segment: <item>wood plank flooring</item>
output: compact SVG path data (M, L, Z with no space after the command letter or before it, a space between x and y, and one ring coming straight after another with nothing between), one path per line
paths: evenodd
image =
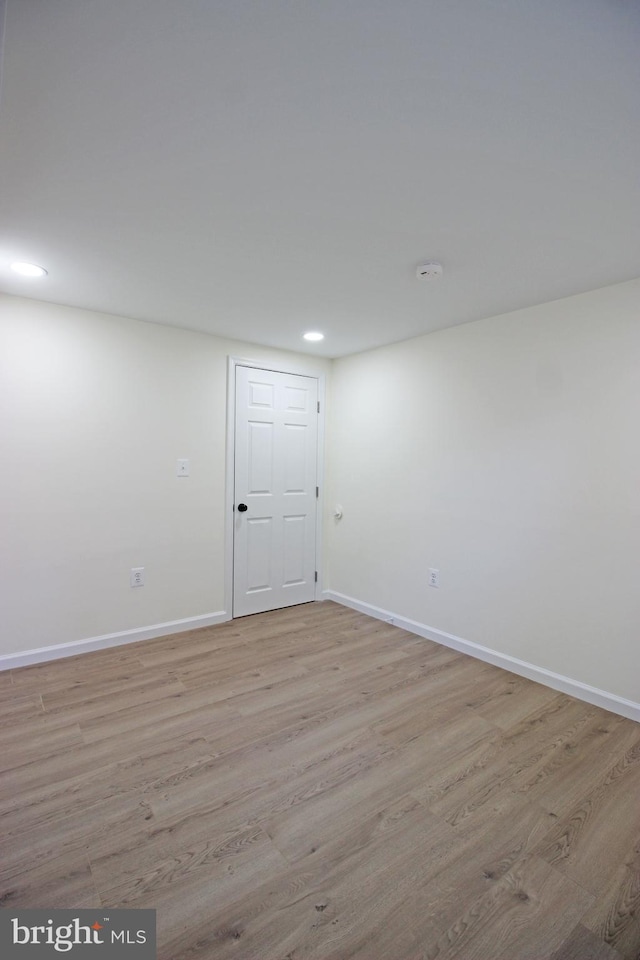
M0 901L4 907L151 907L157 910L159 960L561 960L637 960L640 956L640 725L328 602L250 617L213 627L0 674Z

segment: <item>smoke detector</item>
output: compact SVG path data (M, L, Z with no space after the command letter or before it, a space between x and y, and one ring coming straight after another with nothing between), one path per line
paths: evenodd
M418 279L430 281L442 277L443 273L443 268L440 263L433 261L429 261L418 266L416 270L416 275Z

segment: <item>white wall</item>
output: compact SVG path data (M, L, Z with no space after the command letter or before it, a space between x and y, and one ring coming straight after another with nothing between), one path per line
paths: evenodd
M168 327L0 295L0 656L190 617L219 613L224 610L224 510L227 355L293 365L303 372L327 371L330 363ZM144 565L147 585L137 590L129 587L129 569ZM191 478L176 478L176 458L191 459Z
M345 508L343 520L332 524L327 549L331 590L639 703L640 699L640 281L635 281L444 331L335 362L332 383L332 419L329 425L329 499ZM441 589L427 588L428 567L440 569Z
M638 636L640 585L640 280L457 328L334 362L328 440L329 510L336 501L344 506L344 520L330 524L324 554L330 588L336 592L638 702ZM331 369L331 363L191 332L0 295L0 655L224 611L225 362L228 354L295 366L308 372ZM146 567L146 587L133 591L128 584L129 568ZM175 477L176 458L191 458L191 479ZM427 567L440 568L441 589L426 588Z

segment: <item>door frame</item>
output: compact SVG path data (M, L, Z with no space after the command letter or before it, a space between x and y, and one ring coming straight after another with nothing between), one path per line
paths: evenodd
M273 372L306 377L317 380L320 409L318 416L316 483L319 488L316 516L316 567L319 578L315 584L314 600L321 600L323 593L323 553L322 546L324 487L324 457L326 394L326 373L300 368L293 364L247 359L229 355L227 362L227 411L226 434L225 521L224 608L229 619L233 619L233 587L234 515L235 458L236 368L242 366Z

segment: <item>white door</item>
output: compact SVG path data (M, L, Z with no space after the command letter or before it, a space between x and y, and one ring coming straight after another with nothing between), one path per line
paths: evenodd
M234 584L233 615L237 617L315 600L317 475L318 381L313 378L274 372L237 365L236 370L235 475L234 492Z

